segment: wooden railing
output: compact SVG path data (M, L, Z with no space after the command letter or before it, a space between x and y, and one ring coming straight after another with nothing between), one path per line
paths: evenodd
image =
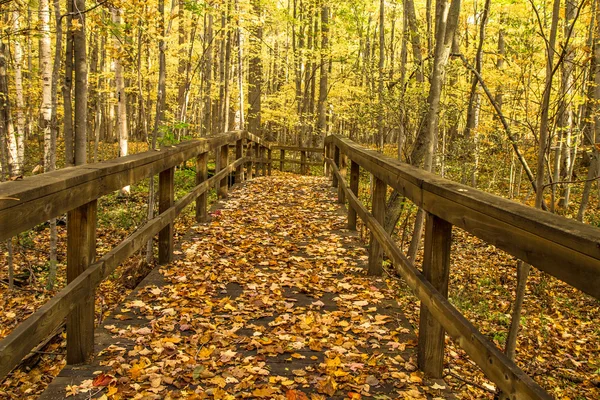
M270 148L275 151L279 150L279 158L273 159L269 156L270 163L279 163L279 170L283 172L285 169L285 163L300 165L299 172L300 174L305 175L309 173L309 166L322 166L324 162L309 161L308 156L310 153L323 154L324 150L323 148L312 147L290 146L274 145ZM286 157L290 152L295 153L300 153L300 158L296 157L294 158Z
M126 259L144 246L149 240L158 234L158 262L163 264L171 261L173 246L173 222L185 207L196 201L196 219L203 222L207 216L207 191L218 183L218 195L224 198L227 194L227 176L235 172L237 182L244 180L244 166L247 178L266 173L268 160L263 157L270 147L259 138L244 131L234 131L208 138L190 141L174 146L99 163L63 169L18 181L0 183L0 242L51 218L68 213L67 241L67 286L19 325L0 342L0 379L7 374L39 343L58 327L67 317L67 363L72 364L85 362L93 352L95 288ZM96 244L96 220L97 198L156 174L159 174L159 215L148 222L116 247L97 260L95 256ZM174 204L174 168L190 158L196 161L196 186L186 195ZM220 157L220 169L212 178L207 179L208 151L215 151L215 157ZM235 144L235 158L230 162L229 149L230 144Z
M527 375L497 347L474 327L447 299L452 226L457 226L596 298L600 298L600 229L513 202L439 177L363 147L346 138L332 134L325 139L326 174L333 175L333 186L338 188L338 201L348 201L348 229L356 229L357 214L371 232L369 251L369 274L380 274L382 270L383 252L391 259L396 269L421 302L418 356L419 367L431 377L440 378L443 370L444 332L448 334L510 399L551 399L550 395ZM383 227L387 186L391 187L427 212L423 268L422 273L404 255ZM371 213L358 199L360 167L372 174L374 183ZM345 180L347 170L345 158L349 160L349 185Z

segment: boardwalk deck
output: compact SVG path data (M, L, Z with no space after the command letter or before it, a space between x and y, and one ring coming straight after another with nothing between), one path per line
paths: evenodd
M227 201L214 210L211 222L196 226L179 240L176 258L171 264L153 271L97 331L96 347L97 355L91 365L66 367L40 398L45 400L64 399L68 389L74 392L91 389L70 398L97 398L108 392L121 399L130 398L358 398L362 397L422 399L451 398L442 381L427 381L416 369L416 339L413 329L403 316L383 278L366 277L367 252L356 233L347 230L345 217L326 179L283 174L256 179L231 192Z

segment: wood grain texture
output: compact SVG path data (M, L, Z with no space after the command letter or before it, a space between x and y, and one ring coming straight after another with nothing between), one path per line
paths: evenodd
M58 170L27 178L23 180L0 183L0 242L19 233L109 193L175 166L204 152L211 151L242 138L269 148L270 146L256 136L244 131L233 131L206 138L186 142L173 146L167 146L157 151L150 151L103 162Z
M243 139L239 139L236 141L235 154L235 159L237 160L243 157ZM241 183L243 180L243 168L241 164L236 170L235 181L237 183Z
M198 155L196 159L196 184L197 186L208 179L208 175L207 163L208 159L208 154L209 153L205 152ZM207 196L205 192L201 193L196 201L196 222L203 222L207 220Z
M360 169L359 164L353 161L350 161L350 190L358 197ZM349 230L356 230L357 215L356 210L352 207L348 207L348 224L347 226Z
M173 167L163 171L159 174L159 214L160 214L169 209L173 204L174 198L174 167ZM171 261L173 253L173 223L171 222L159 232L158 249L158 261L160 265L165 265Z
M372 216L379 224L383 224L385 217L385 206L387 187L384 181L374 176L374 186L372 202ZM368 275L380 276L383 272L383 251L380 242L371 231L369 246L369 250ZM344 182L343 175L337 169L338 182ZM345 192L345 184L340 186L342 192Z
M229 146L221 146L219 153L221 170L227 167L228 162ZM224 199L227 197L228 187L227 177L223 177L219 183L218 190L218 198Z
M56 328L72 310L78 307L81 301L87 299L101 281L110 276L122 262L145 246L148 240L156 235L169 224L187 207L224 177L246 162L246 157L236 161L210 178L200 183L172 206L145 224L117 246L91 265L75 278L61 291L15 328L10 334L0 341L0 378L6 376L33 348Z
M96 247L97 201L95 200L68 212L67 237L67 282L71 283L80 275L95 261ZM94 329L95 315L94 306L95 292L92 288L79 299L78 304L69 314L67 320L67 364L74 364L84 363L92 356L94 343Z
M418 206L469 232L569 284L595 297L600 300L600 229L585 224L492 195L442 178L373 151L365 149L346 138L331 135L325 139L325 144L338 146L352 160L356 162L405 196Z
M448 301L402 253L380 223L373 217L359 200L348 188L342 179L340 183L344 187L350 206L356 210L358 215L381 244L385 253L392 261L397 273L403 277L410 288L432 315L442 326L448 334L470 357L497 386L512 399L538 399L551 400L551 396L525 373L486 337L482 334ZM340 176L333 160L328 159L333 174Z
M432 214L428 214L426 223L423 265L423 275L441 295L447 298L450 266L450 251L452 239L452 225L440 218ZM427 375L433 378L442 378L445 342L444 341L445 332L442 326L429 311L425 305L420 308L419 332L418 365Z

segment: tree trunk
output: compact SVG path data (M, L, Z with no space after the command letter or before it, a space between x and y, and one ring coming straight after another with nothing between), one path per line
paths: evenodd
M75 101L74 120L74 128L75 144L74 155L75 165L81 165L87 163L87 100L88 96L87 77L87 71L85 17L84 13L78 12L73 16L73 20L77 22L78 27L73 34L73 52L75 79L74 97ZM72 0L74 5L74 10L86 10L85 0Z
M457 0L442 1L439 16L436 20L436 39L432 73L430 81L430 89L428 97L428 109L424 123L420 125L424 128L419 131L414 148L411 154L411 163L415 166L422 166L427 171L431 171L433 166L433 156L436 144L436 130L439 116L441 93L445 75L445 71L458 21L461 1ZM408 256L414 261L422 233L425 214L421 209L416 218L414 231ZM399 214L395 219L394 227L398 219Z
M318 120L317 127L318 135L317 142L313 142L313 145L316 146L323 142L324 138L327 134L327 113L328 91L328 68L327 68L329 57L329 6L324 2L321 11L321 38L320 61L320 77L319 86L318 111Z
M127 113L127 96L125 90L125 85L123 73L123 69L120 52L121 48L119 38L115 36L114 43L115 49L117 49L117 55L114 60L115 80L117 103L117 134L119 142L119 156L123 157L128 155L128 136ZM112 8L111 12L112 16L112 21L116 29L120 32L122 20L121 15L122 11L118 8ZM125 186L120 191L121 195L126 196L130 194L130 186Z
M379 55L378 74L379 72L378 89L379 110L378 117L378 146L383 152L384 140L384 77L385 55L385 0L380 0L379 19Z
M163 122L165 105L166 75L165 40L164 0L158 0L159 26L159 40L158 44L159 54L159 77L158 81L157 94L155 118L153 132L151 142L151 150L156 149L159 130ZM149 181L148 217L148 221L154 218L155 192L154 187L154 176L150 176ZM149 265L153 264L153 240L151 239L147 243L146 260Z
M15 109L16 117L16 127L17 163L18 171L15 171L16 175L23 175L24 157L24 143L26 123L25 118L25 105L23 91L23 74L22 70L23 56L23 49L19 38L20 24L20 16L19 7L17 6L13 12L13 29L18 34L14 36L14 54L13 54L15 74L14 74L16 105Z
M546 49L547 53L546 66L546 79L541 106L541 112L539 136L539 150L537 158L536 179L536 186L538 189L536 193L535 204L536 208L542 208L542 203L544 202L543 193L545 169L545 165L548 147L549 129L549 112L554 71L554 55L555 49L559 15L560 11L560 0L554 0L552 19L550 34Z
M261 130L261 105L262 83L262 59L261 55L262 51L263 29L262 24L262 8L259 0L252 0L251 2L256 21L253 25L250 40L251 50L248 80L249 91L248 96L249 103L248 122L248 129L251 133L263 136Z
M239 118L238 129L244 129L245 125L245 102L243 80L243 33L241 23L242 23L240 16L238 19L238 81L239 103ZM237 14L239 14L239 5L238 0L235 0L235 9Z

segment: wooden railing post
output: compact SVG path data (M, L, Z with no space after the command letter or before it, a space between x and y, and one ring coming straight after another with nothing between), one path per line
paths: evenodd
M307 158L306 152L305 150L301 150L301 173L302 175L306 175L307 173L307 164L306 166Z
M208 152L205 152L198 155L196 159L196 186L207 180L208 176L207 164L208 156ZM207 219L207 193L203 192L196 200L196 222L205 222Z
M159 175L159 213L162 213L172 206L174 201L174 167L162 171ZM171 261L173 252L173 223L170 223L159 232L159 238L158 247L159 253L158 258L159 264L163 265L168 263Z
M228 164L228 155L229 145L227 144L220 147L220 166L219 171L223 170L223 169L227 168ZM223 199L227 197L227 193L228 177L226 176L220 180L218 191L218 197Z
M255 143L254 146L254 156L257 160L260 156L260 147L259 143ZM260 168L260 163L258 160L255 164L255 169L254 173L256 177L260 176L259 172Z
M268 176L271 176L272 174L272 151L269 147L267 151L268 155L268 165L267 170Z
M246 166L247 170L247 179L253 179L253 175L254 161L249 161ZM246 148L246 156L250 158L254 157L253 156L253 142L249 141L248 142Z
M350 160L350 189L358 198L359 180L360 168L359 164L352 160ZM356 210L349 205L348 208L348 230L356 230L357 215Z
M263 146L261 146L261 158L263 161L261 162L262 172L262 176L266 176L267 174L267 163L265 162L266 158L266 150L267 148Z
M82 273L95 261L96 245L97 199L68 212L67 241L67 282L70 283ZM93 353L94 348L95 296L95 291L92 287L90 290L69 315L67 319L67 364L79 364L88 361Z
M448 286L452 227L450 223L428 212L427 217L425 235L423 267L423 273L429 282L443 295L447 298L448 292ZM444 343L445 332L439 322L433 317L425 306L421 305L420 314L418 349L418 364L421 370L433 378L441 378L443 373Z
M344 179L346 176L346 162L345 157L344 155L340 153L339 166L340 174ZM345 193L342 186L338 184L338 203L340 204L344 204L346 200L345 199Z
M385 206L387 187L386 183L373 175L374 182L374 186L372 204L372 216L382 225L384 225L385 213ZM369 252L368 275L381 275L383 271L383 251L380 243L375 238L371 232L370 239Z
M242 158L243 156L243 139L240 139L236 141L236 158L235 156L236 161ZM236 168L235 183L242 183L243 181L243 167L241 164Z
M323 153L324 155L324 175L329 178L331 174L331 170L330 166L326 160L326 159L331 157L330 154L330 149L331 145L329 144L325 144Z
M280 171L283 172L284 170L285 151L284 149L280 149Z
M340 166L340 148L334 145L334 157L333 159L335 164L338 168L339 170ZM335 173L334 175L333 173L332 186L337 188L338 186L338 179Z

